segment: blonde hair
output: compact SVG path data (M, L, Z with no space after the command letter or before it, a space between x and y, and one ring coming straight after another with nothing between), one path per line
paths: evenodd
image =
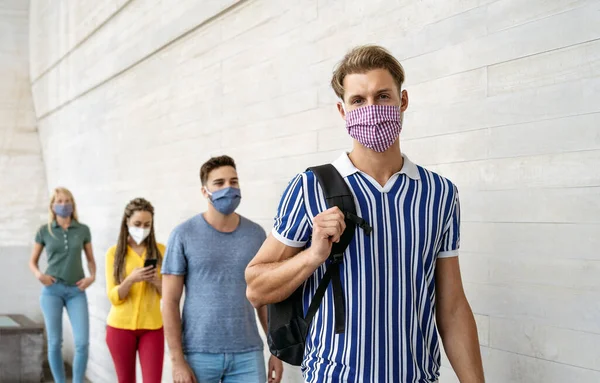
M76 204L72 193L67 189L63 187L58 187L53 190L51 197L48 210L48 228L50 233L52 234L52 224L56 219L56 215L54 211L53 206L59 194L63 194L70 198L73 206L73 212L71 215L71 219L76 220L74 221L79 221L78 217Z
M365 45L356 47L346 54L342 60L335 68L331 82L331 86L338 97L343 100L344 92L343 82L346 76L350 74L363 73L377 69L386 69L391 74L395 81L399 92L402 87L402 85L405 80L405 73L403 68L399 61L391 55L391 53L381 46L371 45Z

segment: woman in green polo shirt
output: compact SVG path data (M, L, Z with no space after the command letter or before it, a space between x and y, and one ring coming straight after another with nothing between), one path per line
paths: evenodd
M29 266L36 277L43 285L40 301L48 337L48 358L54 381L58 383L66 382L61 346L62 342L62 320L63 308L66 308L73 331L75 350L73 365L73 383L83 383L88 360L89 324L88 304L85 290L95 281L96 267L92 250L90 230L87 226L79 223L74 199L70 191L64 188L57 188L52 195L49 208L49 220L47 225L43 225L37 232ZM43 274L38 267L38 261L45 247L48 260L48 267ZM82 251L85 251L90 277L85 276L82 263Z

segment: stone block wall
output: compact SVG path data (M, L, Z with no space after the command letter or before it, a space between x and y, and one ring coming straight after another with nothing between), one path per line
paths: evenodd
M599 219L600 215L600 132L597 121L600 115L600 0L567 0L532 1L510 0L277 1L273 0L167 2L158 0L98 1L39 0L32 4L30 17L31 79L49 188L61 184L74 189L83 221L92 227L94 247L102 276L104 252L115 243L123 207L130 198L144 196L155 204L159 240L164 242L174 225L205 208L198 179L199 165L211 155L226 153L237 159L245 199L239 211L269 229L279 197L290 177L310 165L331 161L351 145L334 105L336 100L328 85L333 66L354 44L377 43L389 48L405 65L410 102L402 137L402 149L416 162L451 178L460 189L463 213L461 264L466 290L477 317L488 383L600 381L600 295ZM101 279L89 292L92 318L92 348L88 373L93 382L114 382L114 369L104 342L104 324L109 305ZM447 361L440 382L457 382ZM285 382L300 381L297 371L290 371Z

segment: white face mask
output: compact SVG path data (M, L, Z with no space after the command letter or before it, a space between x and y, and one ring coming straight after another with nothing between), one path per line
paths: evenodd
M135 242L139 245L147 238L150 233L151 229L140 228L142 227L129 226L128 229L129 234Z

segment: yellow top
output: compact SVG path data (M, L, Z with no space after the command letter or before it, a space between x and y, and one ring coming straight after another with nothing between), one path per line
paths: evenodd
M132 285L128 295L125 299L120 299L118 292L119 285L114 282L113 271L116 246L114 246L108 250L106 257L106 265L105 269L107 293L112 306L108 315L107 324L112 327L121 329L132 330L144 329L153 330L163 327L161 312L161 297L156 289L148 282L139 282ZM146 253L139 255L128 246L125 261L125 276L127 276L136 268L142 268L146 257ZM157 244L160 253L164 256L165 250L165 246L161 244ZM161 278L160 271L160 265L158 265L158 273Z

